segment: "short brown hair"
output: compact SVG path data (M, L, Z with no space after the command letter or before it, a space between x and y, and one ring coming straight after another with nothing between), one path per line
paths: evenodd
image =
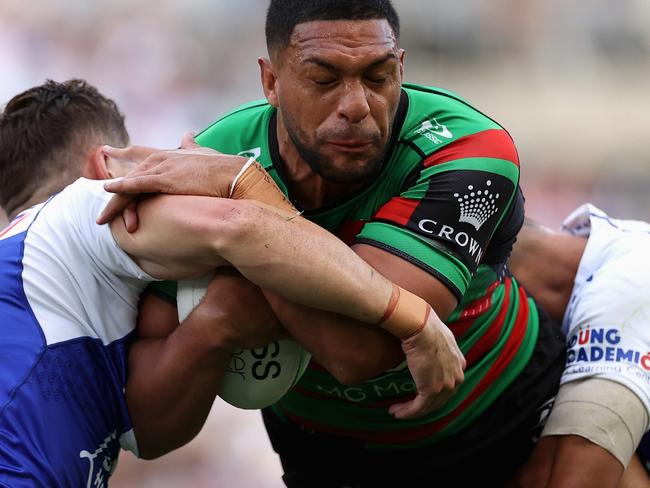
M322 20L363 20L386 19L391 27L396 38L399 38L400 28L399 17L390 0L312 0L308 1L302 0L271 0L267 12L265 29L267 48L270 54L275 50L288 46L291 36L296 25L308 22Z
M81 79L72 79L61 83L50 80L16 95L8 102L0 116L0 204L8 214L26 202L42 184L53 178L65 180L63 187L81 176L82 161L87 152L97 145L109 144L121 147L128 144L129 138L124 122L124 116L119 110L115 102L105 97L93 86Z

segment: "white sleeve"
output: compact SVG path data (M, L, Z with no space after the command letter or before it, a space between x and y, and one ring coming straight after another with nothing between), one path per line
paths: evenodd
M119 247L112 233L109 225L97 225L95 220L113 195L102 188L106 181L98 181L81 178L70 187L73 191L64 199L73 220L73 225L83 251L88 255L98 269L103 270L116 276L132 278L143 281L157 281L157 279L148 274L137 265L126 252Z
M103 182L79 179L42 206L29 229L24 242L24 261L23 281L26 295L42 328L48 344L52 344L82 336L99 337L106 344L122 338L134 329L140 295L148 282L155 280L142 270L116 243L108 226L97 226L96 217L111 197L103 189Z

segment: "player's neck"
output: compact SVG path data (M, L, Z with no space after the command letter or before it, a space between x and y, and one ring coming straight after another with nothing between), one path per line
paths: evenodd
M301 157L283 125L281 117L278 117L277 132L279 152L281 157L287 185L292 199L301 209L312 210L321 208L330 203L341 200L357 191L363 185L362 183L353 185L334 182L324 178L313 170L307 162Z
M18 214L29 208L33 206L41 203L48 199L52 195L46 196L42 191L38 191L24 203L16 207L7 213L8 219L10 221L14 219Z
M13 220L18 214L31 207L45 201L54 194L60 192L66 185L57 180L44 183L30 196L26 200L20 199L20 203L15 205L15 206L10 203L7 207L7 215L9 221ZM17 197L14 201L19 201Z

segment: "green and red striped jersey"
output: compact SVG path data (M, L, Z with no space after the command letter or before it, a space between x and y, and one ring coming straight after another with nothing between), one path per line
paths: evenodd
M273 407L275 413L311 429L364 439L370 446L409 446L431 444L464 428L492 403L522 370L532 354L538 331L538 315L535 306L504 267L523 219L523 200L519 187L519 160L511 136L497 123L454 94L437 88L405 84L392 132L389 151L379 176L347 200L303 215L337 235L348 244L358 242L375 246L410 261L442 281L459 298L459 305L447 321L468 361L464 382L446 405L424 418L396 421L387 411L388 405L414 396L414 384L405 364L361 385L344 386L313 361L298 385ZM264 100L237 107L198 135L197 143L227 153L256 157L288 197L276 135L276 110Z

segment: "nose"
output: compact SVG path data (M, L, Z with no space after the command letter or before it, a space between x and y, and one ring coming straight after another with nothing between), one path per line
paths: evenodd
M368 95L362 82L357 80L353 81L345 81L343 92L340 98L338 106L338 114L352 123L356 123L360 122L370 113L370 109L368 101Z

